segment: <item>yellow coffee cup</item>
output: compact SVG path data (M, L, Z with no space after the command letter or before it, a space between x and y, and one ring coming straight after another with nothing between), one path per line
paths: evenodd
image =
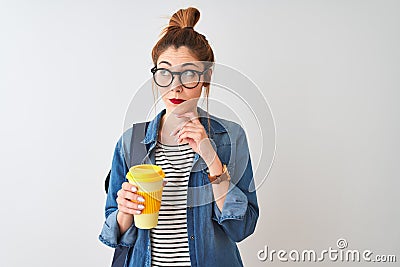
M162 168L156 165L146 164L137 165L130 168L126 176L130 184L135 185L138 190L135 194L141 195L145 200L144 205L145 207L139 215L134 215L134 222L136 227L143 229L148 229L156 227L158 223L158 216L161 204L162 195L163 187L163 178L165 177L165 173L163 172Z

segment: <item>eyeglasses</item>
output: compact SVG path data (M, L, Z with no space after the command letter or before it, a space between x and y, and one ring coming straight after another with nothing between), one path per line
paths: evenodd
M179 75L179 79L181 84L186 88L188 89L192 89L196 87L200 82L200 77L209 69L207 68L203 71L191 70L189 69L182 72L173 72L165 68L157 68L156 66L151 69L151 71L153 74L153 78L156 84L161 87L168 87L173 82L175 75Z

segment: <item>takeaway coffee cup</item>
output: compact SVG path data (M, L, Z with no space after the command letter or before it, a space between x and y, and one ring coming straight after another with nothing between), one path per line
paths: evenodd
M163 172L162 168L156 165L146 164L137 165L130 168L126 176L130 184L135 185L138 190L135 194L141 195L145 200L144 205L145 207L140 215L134 215L134 222L136 227L143 229L148 229L156 227L158 223L158 216L161 204L162 195L163 187L163 178L165 177L165 173Z

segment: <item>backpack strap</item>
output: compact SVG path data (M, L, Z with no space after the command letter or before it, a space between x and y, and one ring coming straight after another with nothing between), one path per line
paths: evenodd
M130 146L130 165L128 168L142 163L147 154L147 149L146 145L142 143L146 133L147 126L149 122L142 122L140 123L133 124L132 129L132 134ZM115 249L111 267L121 267L125 266L126 260L133 251L133 247L117 246ZM110 177L111 169L108 174L105 183L106 194L108 191L109 181Z
M147 127L149 122L141 122L139 123L133 124L132 129L132 134L130 146L130 166L128 166L128 169L133 166L141 164L144 158L146 157L147 153L147 148L145 144L141 143L145 136ZM105 185L104 183L106 193L108 193L108 189L110 180L111 169L105 179Z
M147 128L148 122L141 122L139 123L133 124L132 129L132 135L130 149L130 166L128 166L128 168L133 166L142 164L144 158L146 157L147 153L147 148L145 144L141 143L145 137Z

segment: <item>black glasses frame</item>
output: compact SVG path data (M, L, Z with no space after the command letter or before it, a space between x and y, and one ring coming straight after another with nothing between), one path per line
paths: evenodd
M171 85L175 77L175 75L179 75L179 80L182 85L183 86L188 89L192 89L196 87L200 82L201 75L202 75L209 69L207 68L202 71L193 70L191 69L185 70L181 72L173 72L166 68L157 68L157 66L153 66L155 67L151 68L151 72L153 75L153 79L156 84L161 87L167 87ZM198 74L199 76L199 78L195 86L187 87L182 81L182 74L189 71L194 72ZM161 85L156 81L155 74L158 70L164 70L170 73L172 77L172 78L169 84L167 85Z

